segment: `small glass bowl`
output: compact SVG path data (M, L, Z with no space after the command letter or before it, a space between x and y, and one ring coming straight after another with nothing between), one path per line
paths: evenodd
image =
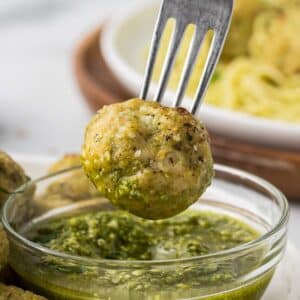
M43 219L72 216L96 210L108 210L113 209L106 199L99 197L72 203L64 202L53 205L43 206L40 201L36 201L48 185L73 173L74 168L35 180L18 189L7 201L2 211L2 221L7 231L10 242L10 263L24 285L51 299L67 299L154 300L170 299L239 300L257 300L261 298L272 277L285 249L288 217L289 213L288 204L282 193L269 183L246 172L216 164L214 179L211 186L199 201L192 207L195 209L218 212L236 217L248 223L260 231L261 235L258 239L234 248L213 254L189 258L151 261L129 261L101 259L94 259L70 255L50 250L27 239L24 234L28 228Z

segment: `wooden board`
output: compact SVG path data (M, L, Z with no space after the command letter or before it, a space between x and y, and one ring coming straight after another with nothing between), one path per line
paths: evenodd
M250 172L260 176L268 180L278 187L291 199L300 200L300 153L295 151L291 151L269 148L215 135L211 131L211 142L214 158L216 162L239 168ZM74 60L75 72L79 86L86 100L94 111L105 105L125 100L134 97L117 79L106 63L99 48L99 37L104 28L103 27L90 34L80 43L76 51Z

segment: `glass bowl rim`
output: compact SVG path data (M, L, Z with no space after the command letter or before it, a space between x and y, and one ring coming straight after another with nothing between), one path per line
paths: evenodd
M261 187L266 191L270 193L279 201L281 212L279 220L271 229L256 239L232 248L209 254L185 258L156 260L127 260L105 259L98 259L68 254L63 252L52 250L29 240L14 230L10 224L7 217L8 211L10 206L16 198L15 195L24 192L27 186L38 183L44 180L81 168L81 166L72 167L31 180L19 187L16 191L11 194L1 210L1 219L3 226L7 232L24 245L28 247L33 251L41 252L42 255L50 255L62 259L76 261L91 266L103 264L108 265L126 266L133 265L134 267L141 266L153 266L171 264L188 263L205 260L215 259L219 260L224 257L231 256L256 247L272 238L275 234L285 227L288 221L290 212L288 202L284 194L272 184L260 177L239 169L219 164L214 164L214 171L226 173L229 175L241 178Z

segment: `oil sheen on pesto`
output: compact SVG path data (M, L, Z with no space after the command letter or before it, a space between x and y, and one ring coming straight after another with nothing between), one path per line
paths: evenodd
M248 242L258 237L258 233L249 226L234 218L224 215L211 212L197 211L188 211L170 219L153 221L136 217L126 212L120 211L102 211L53 221L42 225L36 230L33 240L51 249L75 255L97 258L129 260L150 260L183 258L214 253L222 250L229 249Z

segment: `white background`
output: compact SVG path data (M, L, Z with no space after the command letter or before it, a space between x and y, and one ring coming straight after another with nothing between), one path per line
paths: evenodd
M91 115L77 87L74 77L72 61L75 47L85 34L101 23L106 18L110 17L114 7L124 6L129 0L9 0L0 0L0 148L8 152L27 154L52 155L60 155L67 152L80 152L84 127ZM290 239L300 248L300 240L299 236L300 224L300 206L292 205L292 214L290 228Z

